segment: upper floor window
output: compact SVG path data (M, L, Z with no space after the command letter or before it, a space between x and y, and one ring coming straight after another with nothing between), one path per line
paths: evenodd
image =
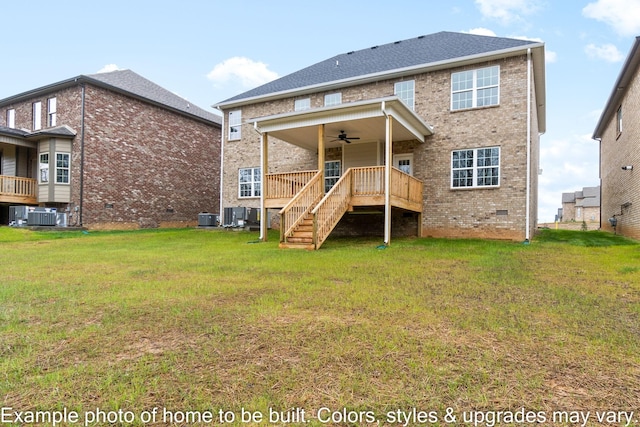
M8 109L6 113L6 123L7 127L11 128L15 128L15 109Z
M40 102L36 102L32 104L33 120L33 130L40 130L42 126L41 123L41 115L42 103Z
M241 125L242 119L241 114L241 110L229 111L229 140L234 140L241 139Z
M49 98L47 101L48 127L52 127L56 126L56 116L57 102L55 97L53 98Z
M452 84L451 109L456 110L488 106L499 105L499 66L492 66L484 68L453 73L452 76Z
M311 108L310 103L310 98L306 98L302 99L298 99L294 101L294 110L296 111L300 111L307 110Z
M622 132L622 106L620 106L617 111L616 118L616 126L617 134L621 134Z
M451 184L452 188L467 188L499 186L500 170L500 147L486 148L458 150L452 152L451 175Z
M257 167L255 168L245 168L239 169L239 198L256 197L260 197L261 193L261 168Z
M68 184L70 175L69 173L70 169L70 154L66 153L56 153L56 184Z
M395 95L399 97L411 110L414 110L415 96L415 83L413 79L409 81L404 81L395 83L394 87L394 91Z
M334 93L325 95L324 102L324 106L329 106L338 105L342 103L341 97L341 93L339 91L338 93Z

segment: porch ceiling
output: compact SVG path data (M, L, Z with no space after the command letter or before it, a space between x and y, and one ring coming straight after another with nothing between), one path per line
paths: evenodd
M393 115L393 141L416 140L424 142L427 136L433 134L433 127L427 124L401 101L396 96L349 103L333 106L256 118L250 120L259 132L268 132L270 136L310 150L315 150L318 145L318 125L325 124L325 148L338 147L346 142L338 140L337 135L343 131L350 137L358 137L358 140L353 140L351 144L385 141L386 137L386 124L385 115Z

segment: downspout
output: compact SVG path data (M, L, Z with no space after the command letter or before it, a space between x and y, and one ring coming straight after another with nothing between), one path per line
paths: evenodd
M263 242L265 241L266 234L265 229L266 229L265 225L268 217L266 212L264 194L265 196L266 171L264 165L265 155L264 150L265 146L264 141L264 135L258 127L257 122L254 122L254 129L260 136L260 155L261 177L260 205L260 225L259 240Z
M390 175L391 161L390 157L391 148L390 146L391 142L389 137L391 129L390 128L390 118L386 110L386 105L384 100L381 104L381 109L386 119L385 122L385 177L384 181L385 183L385 209L384 232L384 245L388 246L390 242L391 215L390 200Z
M531 152L531 48L528 48L527 53L527 131L526 172L526 208L525 206L526 216L525 243L529 243L530 239L530 209L531 173L531 166L530 162Z
M85 84L81 82L81 132L80 143L81 147L80 160L80 178L79 201L79 209L77 222L79 227L83 225L83 212L84 178L84 169L85 147Z
M219 205L219 217L220 225L224 223L223 213L224 214L223 204L224 184L224 152L225 130L224 111L217 109L222 112L221 131L221 139L220 162L220 172Z

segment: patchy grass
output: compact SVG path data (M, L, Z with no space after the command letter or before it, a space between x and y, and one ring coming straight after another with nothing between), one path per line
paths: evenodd
M318 409L371 411L383 425L403 425L385 422L387 411L436 410L441 426L448 407L459 415L464 411L535 410L636 410L640 386L640 244L604 233L546 230L530 244L478 240L396 239L383 251L375 239L329 239L319 252L278 250L276 233L265 243L254 244L256 233L194 230L151 230L131 232L42 233L0 227L2 278L0 289L0 406L26 410L127 410L137 414L156 407L173 411L232 411L238 417L232 425L253 425L239 422L243 409L269 415L270 408L292 416L290 410L304 408L308 425L363 425L367 422L321 422L316 419Z

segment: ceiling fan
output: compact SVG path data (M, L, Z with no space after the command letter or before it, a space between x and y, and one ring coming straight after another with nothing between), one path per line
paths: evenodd
M338 141L342 142L351 143L351 140L358 140L361 138L357 137L347 137L347 135L344 130L341 130L339 134L332 138L337 138L331 141L332 142Z

